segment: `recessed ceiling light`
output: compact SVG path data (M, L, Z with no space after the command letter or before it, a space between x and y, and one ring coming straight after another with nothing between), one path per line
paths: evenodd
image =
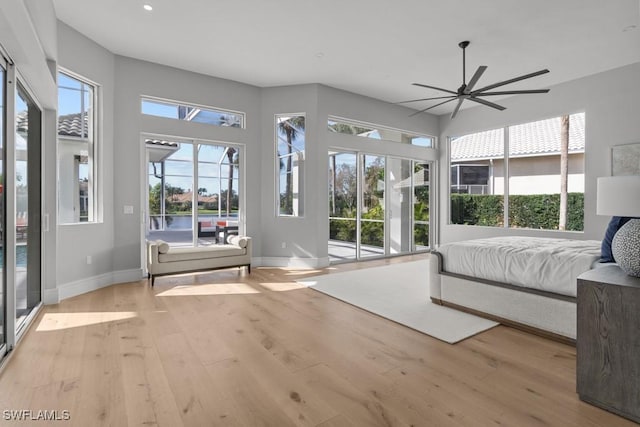
M143 7L146 11L152 11L153 9L153 7L149 4L144 4Z

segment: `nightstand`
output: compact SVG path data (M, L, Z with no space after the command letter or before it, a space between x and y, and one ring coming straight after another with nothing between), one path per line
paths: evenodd
M628 276L616 265L612 264L591 270L580 275L577 282L577 389L580 399L640 423L640 278Z

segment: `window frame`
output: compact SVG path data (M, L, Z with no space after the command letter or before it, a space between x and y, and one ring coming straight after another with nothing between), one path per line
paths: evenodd
M448 136L446 145L447 171L447 225L469 227L484 227L494 229L501 229L514 230L518 229L529 230L535 230L543 232L584 233L584 226L582 230L568 230L528 228L512 227L509 220L510 209L509 202L510 193L509 182L511 177L510 164L511 157L510 154L510 128L547 120L559 119L564 116L585 115L585 129L586 127L586 111L577 111L544 118L531 120L519 123L515 123L483 130L467 132L459 136ZM452 206L451 208L452 184L451 169L453 165L452 162L452 144L453 140L461 137L491 131L501 131L503 135L503 156L501 159L504 163L503 204L503 226L492 226L472 224L460 224L452 222ZM584 147L581 153L586 156L586 137L585 135ZM583 179L586 179L586 170L583 174ZM585 214L583 208L583 220ZM578 153L581 151L576 151L573 153Z
M184 121L194 123L199 123L211 126L232 128L241 129L246 129L246 123L247 121L245 112L212 106L199 104L191 102L185 102L181 101L145 95L140 95L140 113L144 116L158 117L165 119ZM239 117L240 121L239 126L224 126L207 122L200 122L178 117L169 117L161 115L146 113L144 111L144 103L145 101L153 103L162 104L178 108L183 107L202 110L220 114L229 114Z
M281 194L280 187L280 179L281 175L280 160L297 155L302 152L302 162L306 161L306 156L307 142L306 138L307 134L307 114L304 112L297 112L293 113L279 113L274 115L274 152L275 162L274 166L275 176L275 207L276 217L281 218L304 218L305 206L305 198L304 196L306 187L305 170L303 166L301 175L298 175L298 181L297 186L298 190L298 211L291 214L281 213L281 203L280 198ZM290 154L280 155L278 149L279 142L278 125L278 118L287 117L292 118L299 117L303 117L305 122L304 137L304 150L294 151ZM286 172L293 174L293 167L292 170Z
M327 131L347 135L379 141L384 141L407 145L415 147L424 148L435 149L437 140L436 136L417 132L409 131L397 128L361 121L355 120L333 115L329 115L327 119ZM335 122L341 124L358 127L368 128L372 131L384 130L385 131L395 132L412 138L426 138L430 139L431 143L430 145L409 144L399 141L381 138L373 138L367 135L363 135L338 132L335 131L330 128L330 122Z
M57 199L58 209L57 221L59 225L75 225L103 223L102 164L102 105L102 85L80 74L63 67L58 66L56 77L56 88L61 89L57 78L59 74L63 74L67 77L71 78L92 89L90 121L87 125L87 138L60 135L58 130L59 108L59 96L58 103L56 126L56 134L58 150L57 159L57 178L58 182ZM89 201L88 206L87 221L76 220L72 221L62 221L60 213L61 202L60 195L60 162L60 149L61 139L71 141L87 142L88 162L88 193ZM80 128L84 131L84 125Z

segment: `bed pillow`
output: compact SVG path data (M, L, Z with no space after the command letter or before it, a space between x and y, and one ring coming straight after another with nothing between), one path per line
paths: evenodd
M623 217L613 216L610 221L601 245L601 263L611 262L615 262L612 252L611 246L613 238L619 229L628 221L634 218L628 217Z

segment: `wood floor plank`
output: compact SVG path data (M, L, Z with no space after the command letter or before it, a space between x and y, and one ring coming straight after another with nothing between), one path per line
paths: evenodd
M240 421L247 426L279 426L284 427L297 425L272 398L270 391L261 386L243 363L238 358L231 358L206 366L207 371L213 380L224 385L221 391L233 401Z

